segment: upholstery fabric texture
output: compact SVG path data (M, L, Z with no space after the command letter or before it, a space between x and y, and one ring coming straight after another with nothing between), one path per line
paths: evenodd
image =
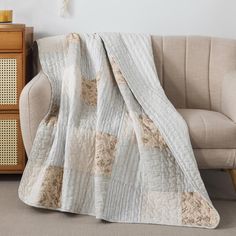
M34 79L29 82L23 90L20 97L20 118L21 130L24 141L24 146L29 157L32 146L37 130L38 126L49 110L50 105L51 93L51 86L49 81L43 73L39 73Z
M236 124L230 119L221 113L212 111L196 109L178 109L179 113L183 116L188 125L191 139L193 148L202 149L227 149L236 148Z
M236 71L233 71L233 72L226 74L226 75L223 80L222 87L222 112L235 122L236 122L236 108L235 104L236 98L236 92L235 94L236 88Z
M222 84L226 75L236 70L236 41L229 39L215 38L195 36L191 36L187 37L183 36L170 36L166 37L156 36L152 36L153 48L157 70L159 77L167 96L176 108L200 109L211 110L219 112L223 112L222 105ZM235 111L235 109L231 107L231 111Z
M118 34L71 34L67 36L46 38L38 41L40 62L44 73L50 81L51 87L50 110L39 125L30 155L19 188L19 196L22 201L33 206L75 213L93 215L98 218L113 222L166 224L171 225L214 228L219 224L219 216L210 200L199 173L197 164L192 149L187 126L184 120L167 98L159 82L153 58L151 37L146 35ZM40 114L47 110L45 105Z

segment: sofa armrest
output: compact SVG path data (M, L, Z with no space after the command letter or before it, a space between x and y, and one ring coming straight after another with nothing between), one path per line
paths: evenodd
M222 88L222 113L223 113L235 122L236 122L236 71L235 71L226 75L223 81Z
M44 117L47 113L49 109L50 105L51 93L51 86L49 81L46 75L41 71L37 76L32 79L24 88L20 96L19 108L20 112L20 121L23 140L27 155L29 155L31 150L33 141L39 124Z

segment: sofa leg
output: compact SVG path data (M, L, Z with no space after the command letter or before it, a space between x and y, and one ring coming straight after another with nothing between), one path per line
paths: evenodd
M232 169L230 170L229 171L229 172L231 176L235 191L236 191L236 169Z

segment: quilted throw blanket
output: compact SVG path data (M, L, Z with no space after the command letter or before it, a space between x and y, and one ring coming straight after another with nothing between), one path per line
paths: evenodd
M50 110L39 126L30 156L19 187L19 196L22 201L31 206L81 214L87 214L112 222L165 224L169 225L214 228L219 224L219 216L212 204L200 176L192 149L186 124L167 98L159 82L153 58L151 36L141 35L111 33L71 35L66 36L59 36L38 40L39 54L42 72L47 75L52 87L52 94Z

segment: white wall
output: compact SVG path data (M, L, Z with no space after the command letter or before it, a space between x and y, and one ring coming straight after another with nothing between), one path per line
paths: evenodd
M14 22L21 22L34 27L36 34L36 38L49 35L61 34L71 32L80 32L111 31L134 32L142 32L146 33L170 35L181 34L191 34L215 36L236 38L236 0L70 0L70 16L64 19L59 17L58 11L60 0L0 0L0 8L8 8L14 10Z

